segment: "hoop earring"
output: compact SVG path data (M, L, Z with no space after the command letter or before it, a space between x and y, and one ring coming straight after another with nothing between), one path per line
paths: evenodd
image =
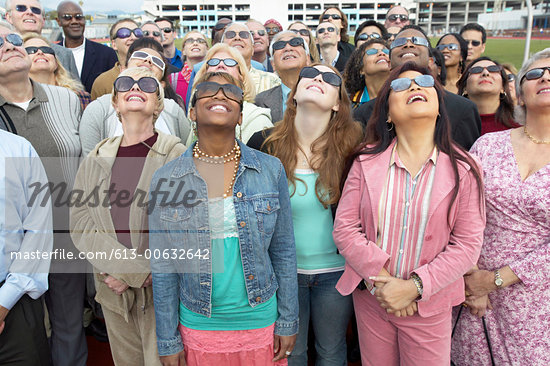
M501 100L506 98L507 94L505 91L502 91L500 94L500 98Z
M390 121L391 122L387 122L388 127L387 130L388 132L393 130L394 128L394 123Z

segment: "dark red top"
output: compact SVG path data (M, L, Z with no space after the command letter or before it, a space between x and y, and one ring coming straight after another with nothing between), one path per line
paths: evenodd
M521 126L515 123L514 122L512 127L508 127L496 121L496 114L480 114L481 122L481 136L487 133L501 131L506 130L512 128L520 127Z
M149 152L149 148L142 143L129 146L120 146L114 163L112 169L110 189L111 215L117 236L118 241L127 247L132 248L129 224L130 212L131 203L142 172L146 157ZM149 146L153 146L157 140L158 135L156 134L143 142ZM137 200L141 199L145 200L145 198L136 197Z

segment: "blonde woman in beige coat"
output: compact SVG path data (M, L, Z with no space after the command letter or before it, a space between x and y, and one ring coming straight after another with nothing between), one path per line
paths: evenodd
M124 135L102 140L82 163L78 172L73 193L74 202L71 212L71 234L76 247L83 253L95 268L96 299L102 306L105 318L113 359L116 366L161 365L158 355L156 343L151 274L149 259L147 224L147 206L149 186L153 174L158 168L181 155L186 149L177 137L164 134L154 129L154 124L163 106L163 89L150 71L145 68L131 68L122 72L115 81L112 102L122 124Z

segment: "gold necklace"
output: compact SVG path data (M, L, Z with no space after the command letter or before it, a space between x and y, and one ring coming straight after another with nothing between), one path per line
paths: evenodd
M211 159L224 159L227 157L231 156L236 150L240 150L240 148L236 140L235 139L235 143L233 149L229 152L223 155L219 156L213 155L209 155L205 153L200 150L198 140L193 149L194 157L198 158L200 156L205 157Z
M193 156L199 160L207 163L214 164L224 164L235 160L235 165L232 176L231 181L227 190L223 194L223 198L228 197L232 190L235 182L240 160L241 154L241 150L236 140L235 143L234 148L228 153L221 156L209 155L201 151L198 145L198 141L195 145L193 149ZM233 152L234 156L226 160Z
M236 158L235 165L232 178L228 188L223 194L223 198L224 198L228 197L231 192L233 188L234 182L235 184L236 177L238 170L240 158L240 151L236 154Z
M550 145L550 141L546 140L539 140L532 136L527 130L527 124L525 124L523 129L525 134L533 143L538 144L546 144Z

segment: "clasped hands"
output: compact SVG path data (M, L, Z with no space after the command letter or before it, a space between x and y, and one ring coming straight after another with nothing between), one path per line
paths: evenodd
M496 289L496 285L494 283L494 272L491 271L481 270L476 267L474 267L464 275L466 297L464 303L469 309L471 314L480 317L484 316L489 308L491 311L493 308L489 299L488 294Z
M412 316L417 310L417 305L416 300L418 296L418 292L416 286L412 280L404 280L391 276L387 270L382 269L378 276L370 277L376 288L374 294L381 307L385 309L388 313L392 313L397 317Z
M119 280L112 276L102 272L101 275L105 276L103 282L114 292L118 295L122 295L129 287L124 281ZM141 287L146 287L151 286L152 282L152 276L150 273Z

